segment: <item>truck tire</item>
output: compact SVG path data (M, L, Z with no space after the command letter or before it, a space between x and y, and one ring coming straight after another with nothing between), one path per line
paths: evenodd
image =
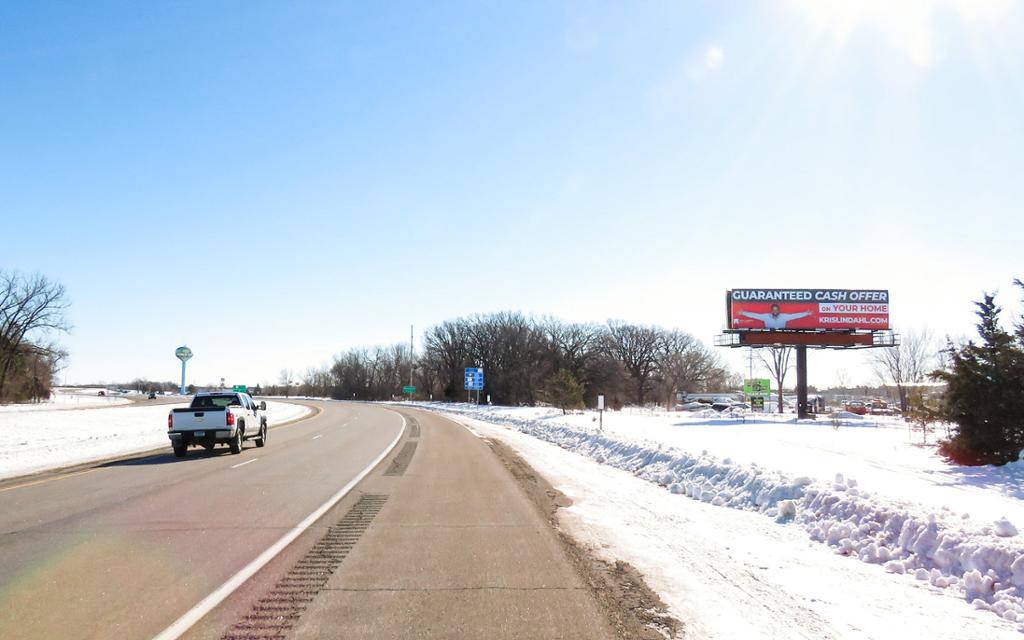
M264 447L266 442L267 436L267 427L265 421L261 426L260 432L258 436L255 440L256 447Z
M173 451L174 455L179 458L184 458L187 454L187 446L181 445L183 446L174 446Z
M229 443L230 450L232 454L238 454L241 452L243 444L243 438L242 431L240 428L236 430L236 435Z

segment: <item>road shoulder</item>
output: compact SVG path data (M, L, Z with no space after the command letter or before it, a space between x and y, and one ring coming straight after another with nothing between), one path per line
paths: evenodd
M627 562L617 561L610 563L600 558L588 547L579 543L559 525L558 510L572 505L572 500L556 489L507 444L497 440L482 438L514 478L541 515L546 518L557 534L567 556L600 605L617 637L641 640L661 640L683 636L683 624L669 614L667 605L646 583L641 573Z

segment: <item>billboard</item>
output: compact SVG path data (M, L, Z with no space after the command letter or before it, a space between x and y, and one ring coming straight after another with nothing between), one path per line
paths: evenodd
M808 330L812 331L831 330L889 330L889 294L887 290L811 289L735 289L727 292L727 318L730 330Z

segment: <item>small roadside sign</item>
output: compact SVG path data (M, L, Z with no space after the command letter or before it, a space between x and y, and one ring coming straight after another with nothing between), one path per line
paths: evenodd
M751 398L751 406L753 410L763 411L765 404L765 400L763 396L756 396Z
M602 412L605 408L605 397L603 394L599 394L597 398L597 406L598 410L602 410Z
M245 385L235 385L232 387L232 391L238 393L246 393L248 389L249 388Z
M407 386L403 387L403 392L410 395L415 393L416 391L416 387L414 386Z
M748 379L744 381L743 392L747 395L768 395L771 391L771 383L770 379Z

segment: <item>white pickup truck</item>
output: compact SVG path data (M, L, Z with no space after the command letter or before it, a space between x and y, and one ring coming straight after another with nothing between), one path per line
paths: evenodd
M247 393L227 392L204 392L196 395L188 408L173 409L168 416L168 434L174 453L178 457L185 457L189 446L202 446L209 451L217 444L228 443L232 454L241 453L244 439L254 439L258 447L264 447L267 437L266 402L256 403Z

